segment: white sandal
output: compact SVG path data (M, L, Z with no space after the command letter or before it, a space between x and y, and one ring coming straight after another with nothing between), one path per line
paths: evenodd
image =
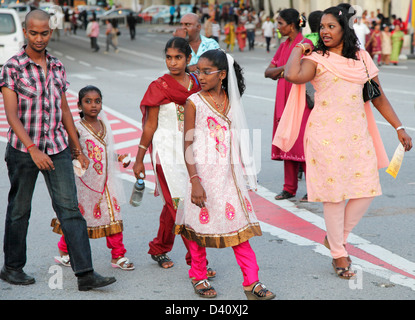
M116 263L111 263L111 266L115 268L119 268L123 270L127 270L128 271L136 269L134 265L129 267L128 268L129 263L130 263L128 258L124 257L122 257L118 259Z
M61 264L66 267L70 267L71 266L70 259L69 255L64 255L62 256L56 256L54 257L54 261L60 264Z

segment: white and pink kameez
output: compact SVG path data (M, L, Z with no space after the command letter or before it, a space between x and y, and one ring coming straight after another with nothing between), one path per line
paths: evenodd
M176 233L181 234L190 240L196 241L200 246L220 248L235 246L246 241L252 237L262 235L261 230L252 205L246 186L239 183L243 180L241 167L241 163L232 164L232 151L233 153L231 126L232 118L232 107L225 111L224 115L212 107L199 92L189 97L196 110L196 114L193 147L193 152L198 174L207 196L204 209L199 207L190 202L192 185L188 182L185 198L183 205L183 210L179 210L176 221Z

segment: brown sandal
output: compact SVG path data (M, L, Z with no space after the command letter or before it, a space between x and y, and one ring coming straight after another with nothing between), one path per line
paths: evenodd
M354 277L357 275L352 271L351 270L351 264L347 265L349 266L345 268L337 267L335 263L335 259L333 259L332 265L336 274L339 278L347 280L354 279ZM349 273L349 276L348 276L344 274Z
M327 235L326 234L324 241L324 245L327 249L331 250L330 245L328 241ZM353 262L352 261L349 255L347 258L349 263Z

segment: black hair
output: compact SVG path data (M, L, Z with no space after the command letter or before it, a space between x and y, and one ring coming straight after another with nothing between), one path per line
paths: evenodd
M212 62L213 66L218 67L218 70L226 70L227 76L222 82L222 86L228 96L228 75L229 71L228 62L226 54L223 50L219 49L212 49L214 50L209 50L202 54L199 59L205 58ZM242 96L244 92L246 87L242 69L238 63L235 60L233 66L236 74L238 89L241 96Z
M171 48L177 49L185 55L186 59L191 55L192 51L192 50L188 42L185 38L178 37L174 37L167 41L164 51L164 54L166 54L168 49ZM187 65L185 71L185 72L189 72Z
M312 12L311 12L308 17L308 22L312 33L316 33L319 32L321 18L323 14L323 11L317 10Z
M168 49L171 48L177 49L178 50L184 54L185 54L186 58L188 58L191 54L192 51L190 46L187 40L183 38L179 37L174 37L170 39L169 39L165 46L164 53L166 54Z
M357 53L360 51L359 42L354 30L349 24L352 18L355 14L354 10L351 6L347 9L343 6L338 6L334 7L327 8L323 13L323 15L330 14L337 20L341 27L343 31L343 46L342 55L343 57L358 60ZM318 42L316 46L315 51L320 52L324 55L329 52L320 35Z
M279 16L288 24L294 24L295 27L297 31L299 31L306 26L306 22L307 22L306 18L302 15L295 9L289 8L290 9L285 9L279 12Z
M80 90L78 94L78 105L82 105L81 102L82 100L88 92L94 91L98 93L101 99L102 99L102 94L100 90L96 87L92 85L88 85L80 89ZM81 111L80 110L79 114L82 119L84 116L83 112Z

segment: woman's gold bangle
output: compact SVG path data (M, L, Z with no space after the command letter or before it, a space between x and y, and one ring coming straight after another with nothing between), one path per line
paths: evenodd
M139 145L139 148L143 149L147 151L148 148L142 145Z
M305 44L299 43L295 46L298 47L302 46L300 47L302 47L303 55L305 53L306 49L304 45Z

